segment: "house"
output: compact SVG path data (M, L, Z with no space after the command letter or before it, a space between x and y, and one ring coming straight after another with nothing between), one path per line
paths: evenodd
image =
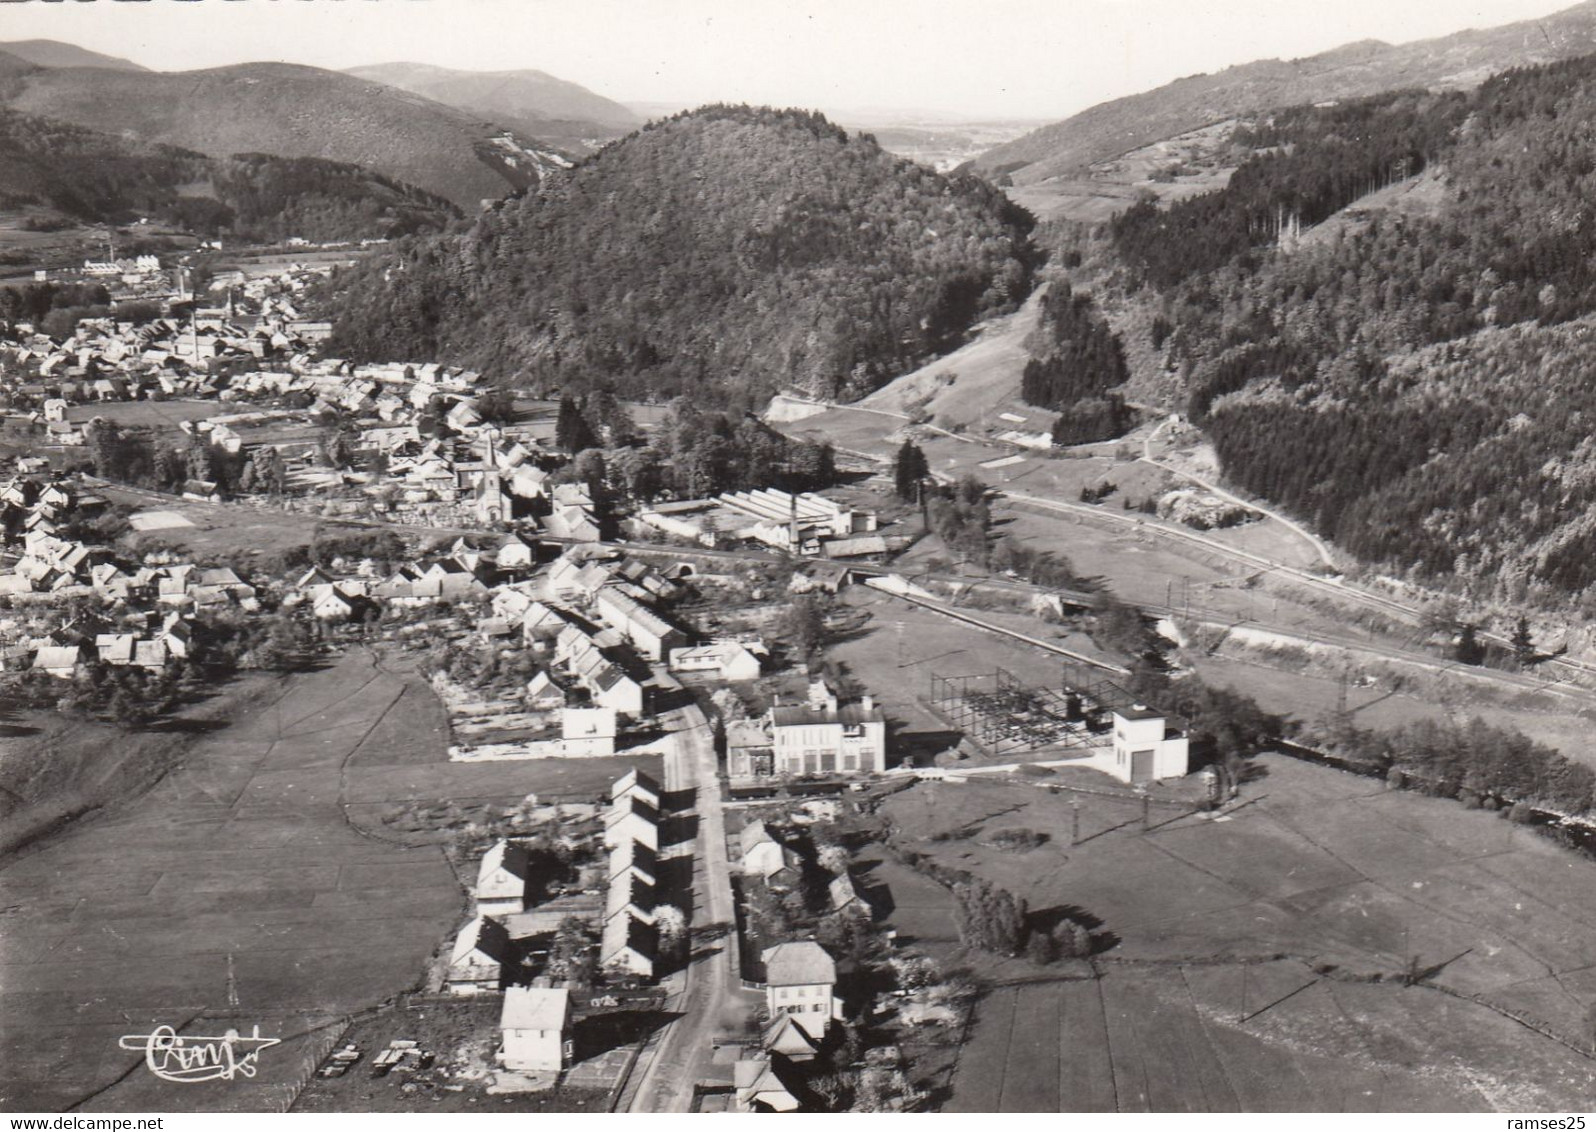
M576 601L590 596L583 579L584 565L568 556L562 556L553 562L542 578L548 594L563 601ZM609 580L606 573L604 580Z
M496 589L490 601L490 607L494 616L510 620L520 624L527 611L535 604L535 600L525 587L511 585Z
M841 1001L833 994L836 981L836 963L821 945L812 941L784 942L766 950L761 955L766 972L767 1010L772 1019L787 1013L811 1037L819 1039L824 1036L832 1021L841 1017Z
M614 664L604 663L583 680L595 703L634 719L645 713L646 695L643 685Z
M608 882L612 883L622 875L632 875L651 885L655 884L657 879L658 857L656 852L641 842L623 839L612 848L609 855Z
M789 851L772 835L764 822L760 820L754 820L745 825L739 836L741 852L739 865L745 874L758 876L763 880L789 866L787 855Z
M1189 766L1189 739L1182 733L1168 727L1163 715L1141 704L1113 711L1113 761L1108 771L1123 782L1137 784L1185 776Z
M675 649L670 652L669 667L672 671L706 673L724 681L733 682L758 679L762 672L762 663L759 655L741 642L724 641L702 646Z
M628 796L614 802L604 815L604 838L606 846L612 847L626 840L637 840L656 852L659 848L658 824L659 818L657 809L638 797Z
M162 629L155 637L172 657L179 659L187 659L191 652L194 633L191 623L183 619L181 613L173 612L165 618Z
M754 1056L741 1058L734 1065L735 1111L747 1113L762 1112L794 1112L802 1107L796 1085L789 1085L783 1078L792 1076L791 1071L786 1069L781 1056L762 1052Z
M773 706L770 711L775 775L842 773L882 773L886 767L886 718L868 694L857 704L842 705L825 683L819 679L811 682L808 700L803 704Z
M527 538L519 532L511 532L505 536L497 548L496 563L498 568L503 571L517 571L530 569L537 564L538 550L536 542Z
M539 601L534 601L525 608L521 616L523 638L528 645L537 640L544 640L556 638L569 626L573 624L574 616Z
M651 609L614 587L606 587L597 591L593 599L595 611L604 622L622 633L643 658L656 662L668 659L674 649L686 647L688 640L687 633L671 625Z
M653 884L641 879L633 872L628 871L613 878L609 882L604 916L607 921L619 915L629 915L645 923L651 924L655 922L656 895Z
M601 537L601 529L592 512L585 508L572 506L557 506L543 521L543 526L552 537L564 540L583 542L598 542Z
M778 1054L794 1062L812 1061L817 1052L817 1043L795 1020L793 1015L784 1013L777 1016L766 1027L763 1036L763 1047L772 1054Z
M850 915L871 915L871 909L861 896L854 881L848 873L844 872L834 877L828 885L830 902L834 913L846 913Z
M531 464L524 463L515 467L509 478L508 489L512 495L525 499L541 498L547 495L547 486L548 474Z
M527 683L525 696L528 706L536 710L548 711L564 707L566 700L566 693L552 678L546 670L539 670Z
M356 610L355 598L346 594L335 584L319 590L312 601L312 613L315 618L324 621L347 621L353 618Z
M121 634L98 634L95 639L95 647L99 658L103 663L114 666L132 665L135 649L138 639L136 634L123 633Z
M604 926L600 948L600 964L604 969L623 971L645 978L653 979L657 948L657 933L654 926L626 912L608 919Z
M559 1073L570 1061L572 1054L570 992L563 988L533 987L515 987L507 988L501 1013L501 1046L497 1059L506 1069L517 1072Z
M451 994L466 995L498 992L502 985L502 966L511 959L512 947L508 931L500 921L480 916L470 922L457 937L446 976L446 987Z
M479 864L476 892L478 914L485 917L521 912L525 908L530 876L531 861L529 851L521 844L501 838L485 853Z
M80 647L76 645L68 646L48 646L37 649L34 655L33 668L58 678L71 679L76 673L81 661Z
M775 773L773 740L765 722L754 720L731 721L726 727L727 759L727 774L732 779L766 777Z
M660 783L647 774L634 767L625 774L612 783L610 795L612 804L624 797L633 796L638 797L657 809L660 804L662 791Z
M618 728L617 711L610 707L594 707L586 708L566 707L562 714L562 754L569 756L591 756L608 757L614 755Z

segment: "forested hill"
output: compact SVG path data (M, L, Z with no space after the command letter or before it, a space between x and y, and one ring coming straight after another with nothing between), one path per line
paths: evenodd
M48 209L75 221L120 223L143 216L178 224L200 235L270 241L296 236L315 241L386 237L441 231L462 215L449 201L360 167L309 158L284 158L252 154L217 159L173 147L130 142L86 129L0 108L0 209Z
M605 387L621 395L660 398L686 393L718 406L753 405L780 387L794 385L820 396L855 398L959 343L976 320L1014 307L1029 292L1037 256L1029 240L1032 219L981 180L951 179L901 159L809 112L714 106L656 123L601 151L568 174L486 212L467 236L419 242L334 279L340 294L332 349L357 359L434 359L476 367L542 390Z
M1186 374L1186 408L1211 436L1230 480L1291 508L1362 559L1439 578L1452 575L1503 598L1596 599L1596 384L1589 381L1596 307L1596 56L1496 76L1472 94L1398 94L1332 107L1283 111L1240 136L1263 149L1220 192L1163 210L1134 208L1104 231L1131 299L1149 309L1170 371ZM1310 225L1349 203L1363 211L1320 239ZM1380 207L1410 189L1425 207Z

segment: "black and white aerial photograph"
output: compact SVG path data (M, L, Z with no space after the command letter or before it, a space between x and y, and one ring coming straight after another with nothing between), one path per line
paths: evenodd
M1123 1113L1220 1132L1240 1113L1363 1114L1383 1129L1441 1112L1499 1131L1583 1130L1596 1093L1596 0L370 0L0 0L0 1106L13 1130L179 1132L398 1113L427 1128L474 1114Z

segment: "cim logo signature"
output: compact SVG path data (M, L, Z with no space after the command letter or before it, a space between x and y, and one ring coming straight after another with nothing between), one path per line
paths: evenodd
M172 1027L163 1025L146 1035L124 1035L119 1040L119 1047L126 1050L143 1050L148 1069L158 1078L179 1083L192 1083L213 1080L232 1080L238 1077L253 1078L256 1074L258 1057L263 1050L281 1043L280 1039L260 1037L258 1025L253 1026L251 1036L242 1036L233 1028L221 1036L178 1035Z

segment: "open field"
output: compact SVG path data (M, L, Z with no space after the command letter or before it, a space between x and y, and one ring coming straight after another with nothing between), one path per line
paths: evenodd
M0 711L0 858L18 844L45 831L61 820L142 792L175 766L192 743L261 700L281 695L280 678L251 672L214 688L204 700L186 705L160 726L131 732L114 724L70 718L51 710Z
M997 415L1004 410L1046 418L1049 427L1054 414L1042 412L1019 404L1020 377L1028 356L1023 342L1038 324L1043 289L1039 288L1018 312L984 323L974 340L953 353L894 380L858 402L861 407L903 414L920 405L939 426L952 428L956 425L1002 427Z
M236 407L214 400L112 401L77 404L69 407L66 413L66 420L79 423L101 418L122 426L177 430L181 422L206 419L236 411Z
M363 1009L419 982L428 960L459 920L466 898L439 845L410 842L376 820L377 803L463 799L508 806L550 785L593 790L613 767L530 764L463 766L446 760L447 724L442 707L420 678L356 649L324 671L290 677L240 711L229 726L202 735L158 785L13 856L0 865L0 904L7 912L0 948L0 1103L14 1109L188 1110L198 1108L264 1109L286 1105L294 1084L336 1036L338 1016ZM284 1044L265 1051L255 1080L178 1087L138 1069L138 1054L117 1049L117 1037L163 1023L203 1034L260 1024L263 1035L285 1037Z
M102 486L100 494L137 511L154 511L163 516L178 515L190 525L148 530L137 537L187 549L199 558L227 558L277 552L311 544L318 527L348 530L364 529L305 513L273 510L267 507L201 502L119 485Z
M1593 1076L1584 1011L1595 998L1596 865L1496 816L1445 801L1385 790L1378 782L1270 755L1243 797L1248 803L1220 819L1157 813L1144 834L1135 802L1082 797L1082 843L1068 845L1070 797L1019 784L920 785L889 798L885 809L916 850L999 883L1027 899L1033 912L1076 906L1101 919L1113 942L1092 972L977 957L999 989L984 1000L961 1062L951 1107L963 1111L1250 1109L1488 1110L1581 1107ZM987 840L1006 827L1050 832L1049 842L1027 853L1003 853ZM1080 1072L1080 1058L1090 1049L1107 1049L1113 1072ZM1414 958L1428 973L1417 986L1403 986L1400 976ZM977 831L967 839L930 840L937 832L962 827Z
M980 1002L972 1037L962 1051L947 1112L1228 1112L1234 1111L1417 1112L1516 1110L1553 1097L1577 1098L1588 1069L1583 1059L1549 1041L1525 1042L1517 1024L1476 1005L1440 999L1424 989L1324 981L1302 964L1286 962L1249 969L1249 1012L1300 987L1299 993L1257 1018L1241 1023L1240 972L1193 967L1142 971L1111 970L1102 977L995 988ZM1467 1069L1437 1072L1434 1065L1486 1055L1510 1059L1490 1062L1490 1077L1477 1083ZM1513 1076L1520 1070L1557 1081L1553 1091L1523 1087Z
M1564 753L1568 758L1596 767L1596 754L1588 740L1596 718L1596 709L1580 709L1565 698L1527 692L1498 694L1462 672L1430 675L1393 663L1388 671L1404 674L1408 681L1403 692L1392 691L1386 678L1376 687L1347 687L1347 707L1359 729L1388 730L1423 719L1465 719L1478 715L1498 726L1510 726ZM1217 655L1193 659L1193 667L1206 682L1235 689L1269 705L1286 705L1285 714L1300 721L1314 721L1338 710L1341 692L1340 674L1328 663L1322 671L1291 671L1252 659L1228 656L1223 648Z
M1065 219L1091 224L1103 223L1129 207L1141 196L1149 193L1165 204L1224 188L1234 170L1228 163L1227 143L1234 121L1225 121L1148 145L1096 164L1079 176L1063 176L1008 188L1005 194L1042 220ZM1168 177L1166 172L1179 169L1177 174Z

